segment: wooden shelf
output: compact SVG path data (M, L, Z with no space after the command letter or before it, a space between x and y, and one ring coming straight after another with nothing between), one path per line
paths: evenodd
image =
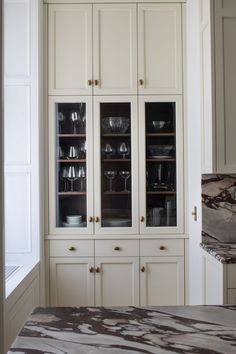
M56 161L59 163L78 163L78 162L82 163L86 163L86 159L61 159Z
M102 193L105 195L131 195L131 191L126 191L128 192L122 191L116 191L118 192L114 191L110 192L106 191Z
M86 138L86 134L57 134L57 137L62 138Z
M117 159L103 159L102 162L131 162L131 159L126 159L121 158Z
M176 191L147 191L146 194L149 195L176 195Z
M81 195L86 195L86 192L81 192L73 191L75 192L68 191L70 192L58 192L58 195L61 196L75 196L79 195L83 196Z
M129 133L126 134L125 132L124 134L120 133L121 134L115 133L113 134L111 133L107 134L102 134L101 137L119 137L117 138L122 137L122 138L125 137L129 137L132 135Z
M167 132L165 133L147 133L146 136L149 137L162 136L166 137L170 136L171 137L176 136L176 133L171 132Z
M148 158L147 157L146 162L174 162L177 160L174 158L170 158L172 159L168 158Z

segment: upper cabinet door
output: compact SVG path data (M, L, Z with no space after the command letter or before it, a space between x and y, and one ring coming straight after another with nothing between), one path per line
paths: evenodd
M94 25L93 29L94 49L94 94L135 94L137 91L137 41L136 18L136 4L99 4L94 6Z
M49 59L49 95L83 95L92 94L92 9L92 5L83 5L73 4L65 5L61 4L59 5L49 5L49 27L48 31L49 35L48 41Z
M181 25L181 4L138 4L138 19L139 23L138 30L139 40L138 57L139 61L138 66L139 93L144 94L182 94L182 41L181 36L182 32Z

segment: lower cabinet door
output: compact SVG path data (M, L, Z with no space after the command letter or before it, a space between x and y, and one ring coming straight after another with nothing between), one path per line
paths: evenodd
M139 306L139 257L97 257L95 260L95 302L96 306Z
M140 262L141 278L140 276L141 302L141 306L170 305L184 305L184 257L141 257Z
M50 258L50 300L51 306L94 306L94 260L92 257L86 258L83 257L79 258L67 258L64 257L60 258Z

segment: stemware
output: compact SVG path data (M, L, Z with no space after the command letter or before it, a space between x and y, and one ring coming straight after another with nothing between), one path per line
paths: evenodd
M86 140L82 142L80 146L80 154L82 159L85 158L86 158L86 153L87 147Z
M115 177L116 177L117 173L117 171L111 170L107 170L109 171L104 171L105 176L108 178L109 182L109 187L108 192L112 192L113 191L112 188L112 182Z
M63 167L63 168L60 175L61 179L64 183L64 191L67 191L67 185L68 173L68 169L67 167Z
M124 170L119 172L120 176L124 179L124 190L122 191L127 192L128 192L127 185L127 181L130 177L131 176L131 172L127 170Z
M73 124L73 134L76 134L77 132L77 126L79 122L79 116L78 112L72 112L70 116L70 118Z
M69 148L69 152L67 158L68 159L77 159L78 157L78 148L75 146L70 146Z
M64 122L66 118L64 114L62 112L58 112L57 116L58 122L59 133L63 132L62 131L62 125Z
M71 192L75 191L74 190L74 185L73 185L75 180L79 179L78 178L76 175L76 170L74 166L69 166L68 175L67 179L71 182Z
M79 115L79 122L81 126L83 134L85 132L86 124L86 108L85 103L81 103L80 102L78 111Z
M83 180L85 180L86 176L86 174L84 166L80 166L76 171L76 175L79 180L80 180L80 190L82 193L83 189Z
M128 155L130 150L128 144L127 144L124 142L123 142L119 145L118 149L118 153L121 155L122 155L123 159L125 159L127 155Z
M108 143L107 143L104 148L104 150L103 150L106 156L106 158L108 158L113 154L113 150L112 146Z

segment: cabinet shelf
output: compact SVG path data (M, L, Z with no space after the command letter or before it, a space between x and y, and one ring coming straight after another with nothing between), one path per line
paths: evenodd
M78 162L82 163L86 163L86 159L61 159L56 161L59 163L78 163Z
M124 134L120 133L108 133L110 134L106 133L108 134L103 134L100 136L105 137L113 137L111 138L116 137L118 138L123 137L129 137L132 135L129 133L122 133Z
M119 158L121 159L103 159L102 162L131 162L131 159L125 159Z
M147 133L146 136L149 137L153 137L160 136L169 137L169 136L171 137L176 135L177 134L170 132L166 132L168 133Z
M128 192L122 191L115 191L109 192L107 191L102 193L105 195L130 195L131 193L131 191L126 191Z
M58 195L61 196L72 196L81 195L86 196L86 192L79 192L75 191L77 192L58 192Z
M147 157L146 162L174 162L177 160L174 158L148 158Z
M176 195L176 191L147 191L146 194L149 195Z
M86 138L86 134L57 134L57 137L62 138Z

